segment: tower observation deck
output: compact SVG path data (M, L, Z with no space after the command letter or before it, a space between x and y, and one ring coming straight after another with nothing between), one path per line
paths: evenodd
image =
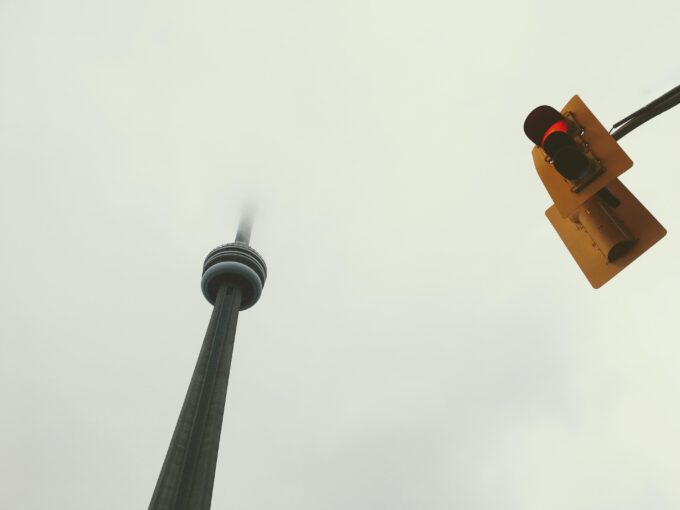
M221 430L238 316L239 312L251 307L260 299L267 272L264 260L249 244L252 222L247 218L242 220L234 242L216 248L209 253L204 262L201 284L203 295L214 307L188 390L150 503L149 510L206 510L210 509Z

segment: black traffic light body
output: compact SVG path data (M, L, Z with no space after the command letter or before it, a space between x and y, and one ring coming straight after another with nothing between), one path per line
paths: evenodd
M631 167L633 162L592 113L578 96L574 96L560 112L548 106L540 106L531 112L525 122L525 132L535 145L532 155L536 169L554 203L545 213L593 287L599 288L665 235L665 229L617 178Z
M552 107L544 105L538 107L531 112L525 121L524 128L525 134L538 146L542 147L547 156L551 159L554 167L563 177L569 180L579 180L585 178L593 168L594 161L585 156L587 152L581 143L577 143L576 139L581 134L577 126Z

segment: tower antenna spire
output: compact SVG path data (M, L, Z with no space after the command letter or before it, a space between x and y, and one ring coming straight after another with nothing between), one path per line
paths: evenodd
M243 210L235 240L235 242L240 243L249 244L252 230L253 220L254 215L253 211L251 207L248 207Z

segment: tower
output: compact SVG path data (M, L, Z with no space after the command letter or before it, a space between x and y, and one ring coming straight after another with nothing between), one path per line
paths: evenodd
M212 250L205 259L201 283L203 295L214 307L208 327L183 405L148 510L208 510L210 506L235 335L239 312L253 306L259 300L266 277L266 266L263 259L249 244L251 229L251 220L246 218L241 221L235 241Z

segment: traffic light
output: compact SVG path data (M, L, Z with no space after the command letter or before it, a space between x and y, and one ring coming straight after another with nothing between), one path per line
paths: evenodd
M555 168L564 178L571 180L580 180L587 176L591 170L592 164L584 152L580 150L575 139L578 135L575 126L570 124L562 114L550 106L543 105L536 108L530 113L525 122L524 129L526 134L537 146L541 146L546 154L552 161Z
M560 112L549 106L539 106L527 116L524 126L525 133L534 144L532 155L537 172L554 203L545 213L593 287L598 288L609 280L665 235L665 229L617 178L634 164L616 141L590 111L578 96L574 96Z

